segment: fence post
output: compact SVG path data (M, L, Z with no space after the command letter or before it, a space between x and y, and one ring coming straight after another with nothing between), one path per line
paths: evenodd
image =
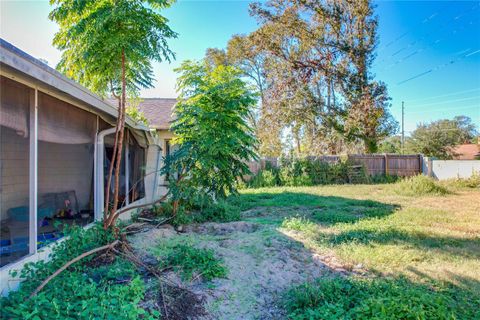
M389 172L388 174L388 157L386 153L384 155L384 164L385 172L385 176L388 176Z

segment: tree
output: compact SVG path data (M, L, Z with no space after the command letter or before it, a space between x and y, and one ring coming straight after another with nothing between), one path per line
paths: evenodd
M113 158L110 165L106 190L110 190L112 175L115 174L113 202L111 206L108 191L106 195L104 214L104 227L109 228L117 218L120 166L122 156L127 95L136 96L140 88L148 88L153 86L153 72L151 61L170 61L174 56L167 44L167 39L177 36L167 25L168 20L158 13L158 10L168 7L172 4L173 0L85 0L81 1L71 0L50 0L54 8L48 17L59 25L59 30L52 41L56 47L63 51L61 60L57 68L62 72L102 96L110 94L118 100L118 109Z
M397 136L393 136L385 138L379 145L378 153L384 153L399 154L402 152L401 137L402 136L395 135Z
M478 135L476 127L470 118L465 116L457 116L452 120L444 119L435 121L428 124L420 124L406 142L406 148L409 152L420 153L426 156L435 157L442 159L450 159L454 156L453 147L459 144L468 143L475 137Z
M366 152L376 152L378 141L396 131L396 123L388 112L389 100L385 86L381 83L373 81L370 69L375 53L377 21L373 14L373 7L369 0L353 1L348 0L334 1L302 0L270 0L265 4L257 3L251 4L251 13L260 23L259 29L249 35L258 52L262 52L268 62L266 75L268 104L279 111L270 113L279 117L276 121L292 131L299 153L305 152L299 147L306 144L318 152L325 151L335 153L339 144L345 142L356 144L360 141L364 144ZM329 135L330 142L324 150L325 134Z
M214 199L226 196L227 192L236 192L235 186L237 178L250 173L246 161L256 158L255 146L256 142L253 132L247 121L250 110L256 102L256 96L241 78L241 72L234 67L221 65L211 68L206 61L198 62L186 61L176 71L180 74L177 84L180 94L174 111L175 119L172 124L171 129L175 136L174 143L179 147L166 161L165 172L175 173L181 186L189 187L208 195Z

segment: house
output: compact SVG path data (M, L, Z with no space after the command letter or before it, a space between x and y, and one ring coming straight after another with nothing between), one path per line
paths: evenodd
M62 238L62 226L69 224L87 225L102 217L106 176L112 155L117 113L116 105L104 100L77 83L67 78L52 68L0 38L0 255L0 289L3 295L16 286L19 281L8 274L11 269L18 269L26 262L39 260L49 256L49 242ZM120 198L122 206L127 207L156 200L166 191L161 185L159 170L162 164L162 151L165 144L145 126L135 122L127 116L126 122L125 151L120 178Z
M458 160L479 160L480 158L480 143L475 144L475 143L471 144L465 144L459 145L453 148L452 152L453 156L453 159Z

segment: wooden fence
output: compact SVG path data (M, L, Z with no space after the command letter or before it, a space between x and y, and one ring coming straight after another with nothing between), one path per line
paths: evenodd
M368 155L354 154L347 157L352 163L364 166L370 176L379 175L406 176L413 176L422 173L422 155L408 155L386 154L376 154Z
M421 155L374 154L353 154L348 155L348 159L351 163L364 166L369 175L373 176L378 175L409 176L413 176L422 173L422 162L423 160ZM261 169L264 169L268 162L272 167L278 167L278 158L271 157L269 158L263 158L258 161L252 161L247 164L254 175ZM308 157L310 158L331 163L335 163L340 161L342 157L335 155L327 155L323 156Z

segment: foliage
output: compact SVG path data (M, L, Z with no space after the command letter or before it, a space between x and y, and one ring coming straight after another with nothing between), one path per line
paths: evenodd
M175 271L180 271L183 278L190 281L196 274L200 274L205 280L209 281L215 278L227 276L227 270L222 261L215 257L215 252L211 249L200 249L188 244L179 243L181 244L176 244L167 249L167 251L164 257L162 257L161 268L169 267L173 267Z
M288 318L293 320L312 319L425 319L466 319L470 317L457 301L458 297L456 292L452 292L447 289L420 284L415 284L404 278L392 279L366 279L337 277L330 278L322 278L311 284L307 283L294 288L287 293L286 306L288 313Z
M101 225L97 224L88 229L77 227L65 228L66 238L54 244L49 262L41 261L34 263L27 263L19 272L20 277L24 278L19 290L11 293L1 300L1 317L7 319L134 319L140 317L147 319L158 318L159 314L155 312L150 313L141 308L138 304L143 297L145 290L143 282L135 271L134 266L129 262L117 258L113 265L94 267L88 267L93 256L88 257L74 264L55 278L35 297L28 299L31 292L46 278L67 262L82 253L113 241L112 233L103 229Z
M276 130L258 130L259 136L262 140L276 140L280 128L291 132L292 147L299 154L308 155L326 153L337 153L361 143L367 152L376 152L378 141L397 131L397 124L389 112L390 103L386 87L382 82L374 81L370 70L377 40L376 33L378 23L370 0L357 1L354 6L347 1L299 1L273 0L267 2L252 3L250 13L258 20L260 27L242 40L244 55L237 55L236 61L249 62L248 66L252 66L252 61L261 61L254 70L260 71L262 83L262 108L257 122L261 128L276 128Z
M141 101L141 99L137 98L131 98L127 103L126 110L126 114L131 118L137 123L140 123L146 126L148 126L148 120L145 115L142 111L140 111L138 107Z
M60 28L54 37L53 44L63 52L58 68L68 76L79 82L98 94L105 95L112 92L118 95L121 89L122 53L126 56L127 62L125 67L127 91L135 93L140 89L152 87L154 81L151 60L161 61L165 60L170 61L174 56L167 44L167 39L176 37L176 33L167 26L168 20L157 12L158 10L168 7L174 2L170 0L123 0L119 1L101 0L72 1L68 0L52 0L51 3L54 7L49 16L50 19L58 24Z
M340 161L335 163L331 163L312 157L299 158L297 157L284 157L279 159L278 168L268 165L263 169L258 171L247 183L248 186L253 188L279 186L304 186L334 184L342 184L350 182L349 175L352 171L351 164L347 161ZM369 183L369 178L364 169L360 173L359 182Z
M169 172L174 181L171 189L173 197L185 201L194 194L207 195L215 199L222 198L228 194L236 192L236 178L250 173L246 161L256 158L255 148L256 140L246 120L250 108L255 102L255 96L241 79L239 71L232 67L220 66L210 69L207 64L187 61L176 71L180 73L178 81L178 87L180 91L179 101L175 108L175 118L171 127L178 149L166 159L164 172Z
M419 153L431 157L436 157L440 159L451 159L454 155L453 147L457 145L470 142L478 133L475 125L469 117L463 116L458 116L451 120L445 119L436 121L426 124L420 124L406 141L406 147L408 152Z
M62 51L62 57L57 67L63 73L104 97L109 92L118 102L118 111L113 156L110 163L107 180L104 213L104 228L107 229L114 225L120 213L117 214L120 174L123 150L127 94L136 97L140 89L152 87L154 79L151 61L170 61L174 56L167 44L167 39L177 36L167 25L167 21L157 10L170 7L172 0L87 0L83 1L61 0L51 0L50 2L54 7L48 17L59 25L59 30L55 35L53 44ZM112 200L109 191L113 180L114 184Z
M458 189L471 188L471 189L480 188L480 174L479 172L475 172L468 178L457 178L446 180L440 183L448 188Z
M382 141L379 145L378 150L379 153L396 154L400 154L402 150L401 149L401 137L399 136L390 136L392 137L388 137Z
M235 207L225 200L222 199L205 207L198 212L198 214L194 215L194 222L201 223L210 221L219 222L228 222L233 221L240 220L241 216L239 208Z
M433 179L429 177L422 175L417 175L417 176L406 178L393 185L394 190L397 194L401 195L410 196L433 195L445 195L451 192Z

